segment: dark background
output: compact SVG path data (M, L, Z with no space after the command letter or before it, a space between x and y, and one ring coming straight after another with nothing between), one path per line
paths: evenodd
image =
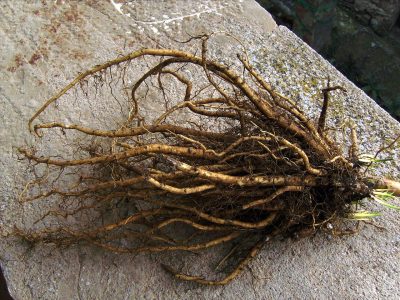
M13 300L13 299L10 295L8 291L5 279L2 271L0 267L0 300Z
M271 13L278 24L287 26L331 63L393 116L400 122L400 0L257 0L263 7Z

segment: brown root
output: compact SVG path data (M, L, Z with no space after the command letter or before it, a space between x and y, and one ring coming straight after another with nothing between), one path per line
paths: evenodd
M33 169L47 168L47 174L41 175L35 171L36 178L25 186L20 198L21 202L44 201L56 201L58 207L44 213L36 224L43 224L46 219L66 219L57 226L44 226L36 230L17 230L15 233L32 241L50 241L62 244L70 244L81 240L111 251L125 253L177 251L196 251L243 239L248 236L258 237L248 253L223 280L214 281L195 276L179 274L170 267L166 267L176 278L208 285L223 285L234 279L260 250L266 238L278 235L290 236L323 228L328 222L333 223L351 211L351 203L371 194L370 182L363 177L357 162L357 141L354 131L352 135L353 144L349 157L345 156L328 135L325 128L328 106L328 92L342 88L338 86L325 88L324 103L318 124L314 124L293 101L273 90L254 69L246 58L239 57L242 73L208 58L207 43L209 36L202 36L202 56L174 49L143 49L96 66L82 73L39 108L29 121L30 130L41 136L48 132L54 140L48 149L40 150L20 148L20 153L31 162ZM125 92L125 102L117 101L122 111L128 112L115 129L108 124L100 128L84 122L66 123L55 121L35 124L39 116L52 109L51 104L62 102L63 98L87 85L78 101L89 100L90 87L96 92L104 82ZM130 66L145 58L151 60L154 65L132 84L128 84ZM160 99L162 108L154 118L146 117L146 103ZM51 148L60 137L74 149L72 153L56 152ZM400 188L397 182L385 180L375 184L398 194ZM98 216L92 221L75 224L68 223L70 217L83 218L89 216ZM147 96L151 87L158 92L157 96ZM185 115L186 120L176 121L180 114ZM117 100L114 89L110 98Z

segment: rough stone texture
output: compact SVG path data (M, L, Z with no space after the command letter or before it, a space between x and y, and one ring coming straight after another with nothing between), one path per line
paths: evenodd
M400 67L400 26L395 26L383 36L374 30L367 21L360 18L361 12L355 10L355 0L339 0L339 6L335 8L335 1L310 0L304 1L257 0L260 4L278 18L278 22L288 25L295 33L326 58L333 63L335 67L343 73L396 118L400 119ZM398 10L393 7L395 3L388 1L365 1L370 7L376 5L375 9L379 10L383 9L390 13L394 13ZM385 4L381 8L377 3L381 2ZM398 7L400 11L400 2L397 2ZM386 5L393 6L387 9ZM377 12L374 17L380 16Z
M24 206L17 205L17 191L22 185L22 178L26 170L24 163L17 162L14 147L31 140L25 123L38 105L84 68L139 48L160 45L171 47L186 47L170 39L183 40L191 34L214 31L227 31L240 38L248 49L253 63L276 88L300 103L311 116L316 117L321 104L320 89L325 86L327 77L348 89L348 94L335 93L330 116L330 125L339 125L348 117L357 123L363 151L372 153L400 131L400 125L363 93L287 29L275 26L269 15L253 1L192 1L180 0L160 2L156 0L130 1L121 5L115 2L95 1L50 1L32 2L7 0L0 3L0 53L0 112L2 123L0 131L0 196L0 224L3 235L11 230L14 225L28 224L37 218L36 211ZM83 245L60 249L50 245L28 245L15 238L1 238L0 257L11 294L17 299L268 299L306 298L319 299L337 298L398 299L400 295L398 272L400 268L400 252L399 217L395 212L387 211L379 223L387 229L382 232L372 226L363 229L359 235L343 238L332 238L322 235L297 241L274 241L268 244L243 275L229 286L211 288L175 281L159 267L159 261L180 265L180 255L119 255ZM226 38L215 38L210 46L214 54L226 61L234 60L235 42ZM396 150L390 154L395 160L375 170L398 178L400 151ZM197 264L188 269L192 272L201 271L206 264L191 256L190 261L197 260ZM73 117L77 112L71 104L69 115L63 117Z

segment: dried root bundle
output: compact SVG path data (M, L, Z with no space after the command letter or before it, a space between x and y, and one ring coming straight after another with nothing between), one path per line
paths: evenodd
M318 121L310 120L293 101L273 90L251 66L246 56L238 56L241 72L208 58L207 47L208 36L202 36L201 55L170 49L143 49L94 67L81 74L42 106L29 121L30 130L41 136L48 131L57 133L71 145L77 145L70 154L54 153L40 155L32 148L19 149L35 168L44 168L45 172L27 185L21 196L23 203L37 200L52 201L57 198L58 208L47 212L39 221L46 223L46 218L66 219L66 224L49 225L44 229L18 233L32 240L56 241L61 244L82 240L115 252L130 253L172 251L197 251L228 243L238 245L244 239L252 241L247 254L242 256L238 265L221 280L214 281L195 276L178 273L170 267L165 267L178 278L204 284L217 285L229 283L257 253L265 241L277 235L288 236L330 227L351 212L351 203L372 194L373 188L382 187L398 193L399 187L396 182L367 178L364 174L357 150L357 143L354 129L350 152L346 156L328 135L325 126L330 90L344 90L337 86L324 89L324 104ZM103 128L83 123L64 123L57 121L34 124L38 116L47 111L72 91L80 90L79 102L100 86L110 87L113 101L118 98L115 90L116 82L120 87L120 93L126 101L120 105L126 119L113 128L103 122ZM142 76L130 83L127 68L149 58L152 64ZM71 217L79 218L88 213L99 213L101 220L82 226L67 223ZM142 109L153 100L155 89L162 102L161 111L151 111L151 118ZM111 210L124 202L125 215L114 215Z

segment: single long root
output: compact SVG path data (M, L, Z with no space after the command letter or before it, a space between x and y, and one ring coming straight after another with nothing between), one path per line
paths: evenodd
M397 193L400 189L396 182L369 178L364 175L357 151L358 147L355 132L350 153L347 157L328 135L325 129L328 107L328 93L341 87L328 87L323 91L324 101L319 121L310 120L293 101L273 90L254 69L245 55L238 57L238 67L228 67L208 57L208 36L201 36L201 55L170 49L143 49L96 66L82 73L44 104L29 121L29 129L40 137L49 132L54 145L59 138L65 140L73 149L68 154L48 148L44 154L33 148L18 149L37 171L34 180L28 183L21 194L21 202L44 201L56 201L57 207L48 211L35 223L43 226L33 230L16 230L16 234L33 241L50 241L62 244L70 244L81 240L114 252L129 253L179 251L197 251L231 243L240 244L242 240L254 237L247 254L241 255L239 264L222 280L209 280L196 276L181 274L168 266L164 267L178 279L210 285L222 285L232 281L261 249L266 240L278 235L285 237L330 228L352 212L351 203L370 195L376 185ZM116 93L118 86L125 102L118 101L125 119L113 128L103 122L104 127L92 126L90 122L65 123L55 120L45 123L37 123L38 116L54 109L54 104L76 92L79 104L103 87L111 89L109 101L118 100ZM142 76L131 82L129 68L145 61L152 64ZM149 118L146 104L161 102L157 112L153 107ZM47 219L60 220L57 227L54 222L46 223ZM83 221L71 224L71 218Z

